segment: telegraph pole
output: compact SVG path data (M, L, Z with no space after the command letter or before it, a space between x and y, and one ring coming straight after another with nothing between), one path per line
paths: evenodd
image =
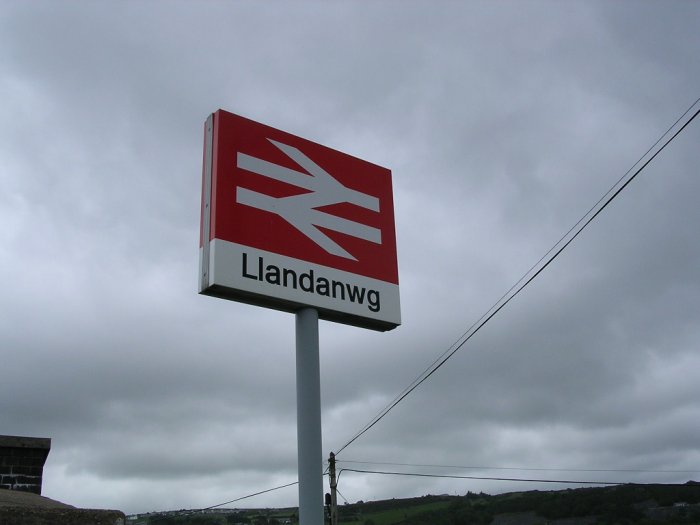
M329 479L331 500L330 509L330 525L338 525L337 496L337 485L335 461L335 454L331 451L329 458Z

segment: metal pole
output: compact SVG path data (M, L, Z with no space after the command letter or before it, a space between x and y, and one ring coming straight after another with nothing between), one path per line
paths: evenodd
M323 525L324 517L322 436L321 428L320 377L319 352L318 312L313 308L304 308L296 313L296 370L298 461L299 499L299 525Z

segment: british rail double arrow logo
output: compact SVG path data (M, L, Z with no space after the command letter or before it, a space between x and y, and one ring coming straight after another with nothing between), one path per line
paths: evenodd
M380 203L378 198L346 187L296 147L290 146L267 138L276 147L308 173L301 172L282 166L239 152L237 156L237 167L276 180L309 190L308 193L283 197L274 197L238 186L236 190L236 202L240 204L278 215L330 254L352 260L357 260L351 254L320 230L319 227L345 234L377 244L381 244L381 230L373 227L322 211L316 208L341 203L349 203L376 212L380 212Z

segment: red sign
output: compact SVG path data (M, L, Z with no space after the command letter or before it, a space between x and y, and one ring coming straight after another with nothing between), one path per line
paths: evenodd
M397 263L391 176L390 170L288 133L227 112L219 110L208 119L206 126L202 216L200 292L290 311L306 306L317 307L322 318L385 330L400 325Z

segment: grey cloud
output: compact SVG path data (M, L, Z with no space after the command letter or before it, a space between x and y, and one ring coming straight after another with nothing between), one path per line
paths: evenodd
M45 493L73 504L118 507L128 511L204 506L294 480L296 460L293 316L195 295L203 122L207 114L221 106L393 169L404 326L383 335L322 322L321 348L324 449L341 446L445 349L534 263L644 151L696 96L692 50L697 48L696 5L690 4L529 3L385 3L366 8L350 3L297 2L271 9L245 4L32 2L9 2L0 25L0 80L2 135L0 142L0 312L0 433L54 436ZM343 454L348 459L460 465L697 470L696 385L697 297L697 125L692 126L546 271L445 366ZM523 485L386 479L347 473L341 491L352 500L449 492L519 490ZM626 479L684 481L692 474L625 474ZM295 504L294 489L252 504Z

